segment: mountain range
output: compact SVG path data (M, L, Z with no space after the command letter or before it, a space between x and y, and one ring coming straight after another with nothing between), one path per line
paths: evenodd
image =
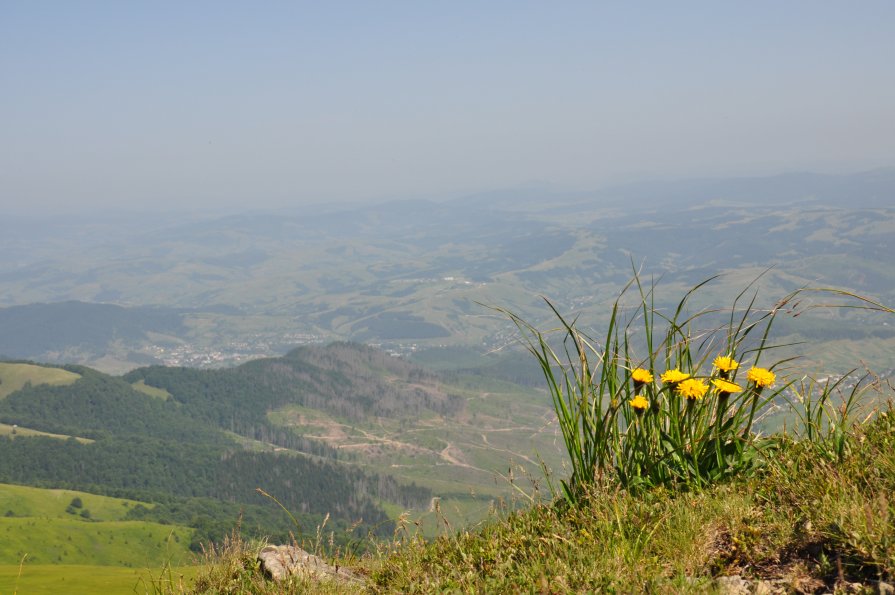
M724 303L763 273L759 304L766 305L800 286L835 286L891 303L895 300L895 267L889 257L895 226L895 169L886 169L847 175L792 174L770 177L637 183L589 192L560 192L537 186L482 194L441 202L409 200L347 208L323 207L221 216L206 214L137 216L112 213L25 220L4 219L0 236L0 355L60 363L80 363L118 374L146 364L221 366L282 354L297 345L347 339L372 344L408 357L430 348L463 348L479 354L513 343L513 327L482 304L506 307L535 322L548 318L541 294L596 327L605 319L605 306L638 268L644 278L659 278L663 295L675 295L716 274L722 275L705 294L707 302ZM857 311L848 314L813 311L791 338L799 340L821 328L836 334L878 332L878 325ZM807 347L809 362L839 368L852 363L850 347L840 343L815 350L816 341Z

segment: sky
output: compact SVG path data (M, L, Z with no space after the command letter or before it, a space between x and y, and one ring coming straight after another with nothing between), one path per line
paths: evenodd
M636 179L773 174L789 171L847 172L895 165L895 2L754 1L746 2L528 2L522 1L214 2L4 1L0 7L0 202L6 211L42 212L105 209L277 207L309 203L451 196L538 182L576 190Z

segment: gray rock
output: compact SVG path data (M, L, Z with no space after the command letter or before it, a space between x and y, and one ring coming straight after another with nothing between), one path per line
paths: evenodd
M276 546L272 545L263 548L258 555L262 570L274 580L279 581L294 575L308 577L314 579L330 579L344 582L361 583L362 579L345 569L332 566L319 557L295 546L285 545Z
M775 588L774 584L769 581L764 580L760 580L756 582L754 590L753 595L771 595L776 593L783 592L779 589Z
M749 595L750 591L749 582L738 575L719 577L716 581L718 592L722 595Z

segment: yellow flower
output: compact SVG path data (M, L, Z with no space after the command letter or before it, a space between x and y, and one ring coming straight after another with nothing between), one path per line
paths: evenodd
M708 390L708 386L703 381L695 379L689 378L680 382L675 389L678 395L686 398L690 400L695 400L702 399Z
M649 402L646 398L641 395L636 395L633 399L629 401L630 406L639 414L644 412L649 406Z
M674 384L682 381L688 379L690 375L682 372L676 368L665 371L660 377L663 383L670 384Z
M724 395L730 395L730 394L742 391L742 388L738 385L732 382L726 380L720 379L713 379L712 382L718 392Z
M776 382L776 377L774 373L764 368L752 367L747 373L748 380L754 382L756 386L763 388L772 386Z
M715 367L719 370L723 372L728 372L738 369L739 363L731 357L727 356L720 356L715 359L713 363Z
M643 384L652 382L654 378L650 371L642 368L635 368L632 372L631 376L634 382L637 383Z

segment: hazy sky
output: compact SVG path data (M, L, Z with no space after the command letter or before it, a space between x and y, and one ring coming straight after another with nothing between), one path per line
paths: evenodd
M453 2L116 2L3 0L0 11L0 200L4 208L50 209L101 206L275 206L304 201L447 195L543 180L578 190L641 175L674 176L776 173L791 170L849 171L895 164L895 1L827 2L822 1L599 3L495 1Z

